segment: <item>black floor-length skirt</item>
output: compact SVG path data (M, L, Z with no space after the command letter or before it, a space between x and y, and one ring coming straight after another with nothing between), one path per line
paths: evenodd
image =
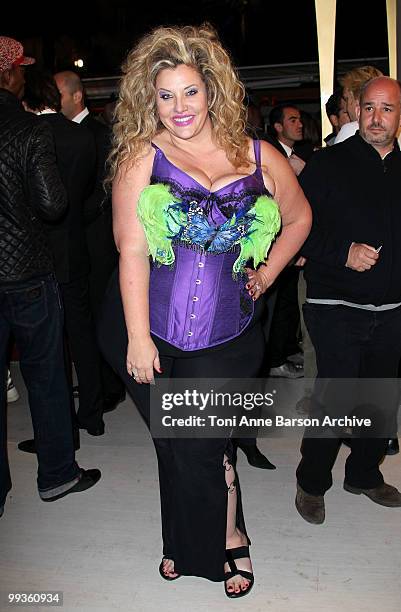
M201 576L214 581L223 581L224 573L228 491L225 478L224 453L231 460L233 452L232 440L223 438L154 438L159 470L163 547L163 555L174 560L176 572L183 575ZM263 360L264 338L258 313L249 327L241 336L218 347L189 352L183 351L158 338L153 337L159 353L163 377L188 378L250 378L257 377ZM102 352L110 364L122 379L148 427L150 422L149 385L138 385L128 374L126 368L127 335L118 281L118 270L110 282L98 324L98 334ZM236 475L237 500L237 527L246 534L239 483Z

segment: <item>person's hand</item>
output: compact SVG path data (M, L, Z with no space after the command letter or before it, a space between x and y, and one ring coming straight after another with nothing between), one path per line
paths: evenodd
M262 265L257 271L247 268L246 267L246 272L248 277L248 281L246 285L246 290L247 288L249 294L255 302L264 292L265 292L272 283L262 269L267 267Z
M371 269L376 263L379 257L378 251L373 247L363 243L352 243L349 250L346 266L347 267L359 272L363 272Z
M150 336L139 339L130 339L128 344L127 357L127 371L129 375L133 376L134 380L139 384L148 383L154 384L154 370L161 374L161 371L158 351Z
M294 153L292 153L290 157L288 159L289 163L293 170L297 177L301 173L305 166L305 162L298 156Z
M301 256L294 262L294 264L295 266L300 267L304 266L307 260L305 257Z

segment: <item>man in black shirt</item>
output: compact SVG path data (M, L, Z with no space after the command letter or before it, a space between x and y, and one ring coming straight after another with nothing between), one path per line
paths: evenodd
M304 317L316 351L318 379L396 379L401 353L401 253L398 245L401 232L401 155L395 136L399 128L401 112L401 94L399 82L387 77L377 77L368 82L362 90L359 109L359 133L334 147L329 147L315 154L300 176L300 183L312 207L314 218L312 231L301 252L307 259L305 274L307 285L307 298L304 307ZM297 470L298 488L296 506L302 517L310 523L322 523L325 517L324 494L332 485L331 473L341 442L341 436L309 437L310 431L304 437L301 450L302 458ZM386 450L387 438L369 437L351 437L351 452L346 462L344 488L348 492L365 495L378 504L390 507L401 507L401 494L397 489L385 483L379 467ZM338 394L337 403L342 404L346 399ZM383 400L380 412L388 407ZM396 400L394 396L394 415L396 410Z

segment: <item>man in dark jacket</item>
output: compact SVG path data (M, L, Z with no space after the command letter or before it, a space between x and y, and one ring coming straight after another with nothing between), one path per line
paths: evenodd
M100 470L81 470L75 461L68 389L64 366L62 337L63 311L53 271L52 256L46 239L43 221L52 222L65 215L67 204L65 194L57 168L51 129L35 116L25 112L18 98L23 95L24 85L23 65L33 63L32 58L24 58L22 44L8 37L0 37L0 168L1 177L0 186L0 369L2 380L0 387L0 516L3 512L6 495L11 488L6 441L6 348L9 335L13 333L19 353L21 371L29 393L29 401L37 449L39 495L43 501L53 501L73 492L82 491L94 485L100 478Z
M94 140L89 130L68 120L61 112L61 104L60 95L53 77L35 70L28 77L24 101L31 111L39 113L39 120L47 122L50 126L54 137L58 168L66 190L69 209L62 221L48 227L50 245L55 259L56 275L60 285L65 312L65 328L80 388L79 407L77 414L78 425L92 435L102 435L104 431L100 356L97 343L89 295L89 283L90 265L84 221L84 202L92 190L96 172L96 150Z
M97 317L109 279L118 262L118 254L115 246L112 229L111 198L105 191L103 183L107 173L106 161L111 148L111 130L92 115L85 104L83 85L79 76L71 71L64 71L55 74L55 80L61 95L62 113L73 122L85 127L91 132L94 138L96 147L96 176L93 188L85 203L86 234L90 261L90 270L89 283L92 313ZM124 385L105 360L101 358L101 369L104 412L108 412L114 409L125 397Z
M396 379L401 353L401 251L398 244L401 231L401 155L395 136L400 125L401 95L399 83L387 77L378 77L368 82L362 90L359 112L359 133L335 147L329 147L315 154L301 175L300 182L313 209L314 219L311 233L301 251L306 258L307 299L304 308L305 321L316 351L318 377L326 379ZM297 470L298 488L296 506L302 517L310 523L322 523L325 517L324 494L332 485L331 473L341 441L340 435L327 437L304 437L301 450L302 458ZM365 495L378 504L390 507L401 507L401 493L385 482L378 466L385 453L387 438L368 436L350 439L351 452L346 462L344 488L348 492ZM339 393L346 387L337 387L337 404L343 405L348 399ZM380 412L389 407L382 398ZM396 408L396 389L394 389L394 412Z
M86 129L67 120L61 112L60 95L52 75L33 69L28 75L23 102L26 109L39 115L39 120L48 123L52 131L55 144L57 163L61 178L67 194L68 210L60 221L46 225L46 230L54 261L56 276L61 292L65 315L65 329L69 347L76 369L78 380L82 382L78 413L75 419L75 409L72 404L72 414L75 427L81 427L93 435L103 434L104 430L101 388L100 361L89 300L88 279L90 266L86 240L84 220L84 202L92 187L95 174L95 145L91 133ZM20 449L29 452L35 452L33 440L26 440L17 445ZM70 370L68 370L72 402L72 378ZM72 360L67 350L67 364Z
M300 316L298 300L298 285L300 268L290 264L282 271L269 294L275 289L276 296L269 337L266 348L266 362L269 368L269 376L293 379L303 377L304 373L302 356L300 352L298 341L300 322ZM294 145L303 139L303 126L299 109L293 105L282 103L273 107L269 114L269 136L265 139L276 148L289 162L297 177L305 165L305 162L294 154Z

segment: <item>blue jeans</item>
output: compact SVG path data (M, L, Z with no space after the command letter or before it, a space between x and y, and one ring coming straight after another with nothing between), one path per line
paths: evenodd
M38 486L40 497L49 497L72 487L79 480L80 470L75 460L73 443L69 393L66 376L63 352L63 311L56 282L53 275L47 275L42 277L15 283L0 283L0 496L0 506L4 503L7 493L12 488L7 455L6 414L6 352L9 336L13 334L19 352L21 372L27 387L38 461Z

